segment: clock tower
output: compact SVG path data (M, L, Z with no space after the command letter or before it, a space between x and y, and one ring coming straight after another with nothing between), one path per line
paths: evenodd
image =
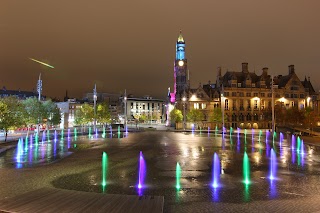
M175 82L174 87L175 98L179 99L182 98L183 93L187 91L189 87L189 83L187 65L187 60L185 56L185 42L182 35L181 30L176 44L176 56L174 64L174 78Z

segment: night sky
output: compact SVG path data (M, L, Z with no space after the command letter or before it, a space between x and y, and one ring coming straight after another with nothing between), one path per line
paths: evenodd
M0 88L30 90L35 88L40 71L43 78L43 93L49 96L63 98L67 89L70 97L82 97L84 93L91 92L96 82L98 92L120 93L125 89L136 96L149 95L164 99L168 87L173 88L173 65L175 57L175 43L181 28L186 44L186 54L192 87L197 87L200 83L215 82L217 66L221 66L224 74L228 70L241 71L241 62L248 62L250 72L255 71L260 75L262 67L269 67L269 74L288 74L288 65L294 64L298 76L303 80L305 76L310 77L314 86L318 91L320 80L320 24L320 0L271 0L267 1L247 0L231 0L227 1L207 0L194 1L170 0L153 1L149 0L91 0L1 0L0 7ZM56 69L45 68L41 65L29 60L30 57L52 64Z

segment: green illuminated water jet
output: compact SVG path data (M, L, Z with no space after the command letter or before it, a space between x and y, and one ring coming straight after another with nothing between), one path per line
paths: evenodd
M244 153L243 164L243 169L244 183L247 184L245 185L250 184L250 165L248 156L246 152Z
M260 142L262 134L262 130L260 130L259 133L259 140L258 138L259 142Z
M93 137L91 135L91 127L89 127L89 133L88 134L89 138Z
M180 163L177 163L176 168L176 189L179 190L180 188L180 182L181 172L181 168L179 164Z
M74 135L75 141L77 138L77 130L78 129L74 128Z
M301 140L299 136L298 135L297 142L297 147L296 148L298 154L300 151L301 144Z
M62 129L61 132L61 139L63 139L64 135L64 129Z
M106 136L105 127L103 125L103 132L102 137L105 138Z
M102 186L106 186L107 184L106 179L107 179L108 163L108 157L106 153L107 152L103 152L102 159Z

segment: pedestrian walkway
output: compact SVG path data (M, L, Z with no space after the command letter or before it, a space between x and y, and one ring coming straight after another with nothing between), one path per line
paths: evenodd
M0 212L14 212L33 213L42 212L51 213L62 212L96 212L94 213L102 212L117 213L121 212L130 213L148 212L159 213L163 212L164 198L163 196L146 196L128 195L106 194L68 190L52 188L43 188L8 199L0 200Z

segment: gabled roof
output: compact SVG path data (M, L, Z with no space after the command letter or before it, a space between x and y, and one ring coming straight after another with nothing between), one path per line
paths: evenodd
M310 81L311 80L307 80L306 76L304 81L301 81L301 82L304 87L304 88L308 88L310 94L315 94L316 93Z

